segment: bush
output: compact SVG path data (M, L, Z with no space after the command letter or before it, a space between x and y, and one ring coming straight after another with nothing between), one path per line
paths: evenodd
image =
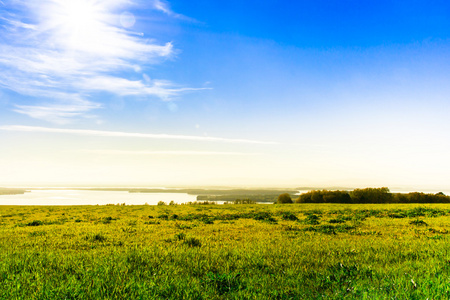
M307 218L303 221L305 224L312 225L317 225L321 222L319 222L320 217L319 216L314 214L307 215Z
M234 274L221 274L209 272L203 282L207 285L213 287L217 291L219 295L223 295L228 293L233 292L239 291L242 287L242 283L240 280L240 274L232 275Z
M200 247L201 245L201 241L198 239L194 237L188 237L190 238L185 238L184 243L190 247Z
M91 241L92 242L102 242L106 241L106 235L105 237L102 233L98 233L96 234L89 234L85 236L85 240Z
M157 217L160 219L168 220L169 219L169 215L167 214L162 214Z
M186 237L187 236L183 233L177 233L176 235L175 233L174 239L177 240L184 240Z
M416 220L410 221L409 224L420 226L426 226L428 225L425 221L417 219Z
M290 195L288 193L284 193L280 195L279 194L277 201L278 204L293 203L293 202Z
M297 221L298 219L296 215L290 212L283 212L282 215L282 219L285 220Z
M35 220L31 222L26 224L28 226L39 226L45 224L41 221L39 220Z
M106 217L102 219L102 223L104 224L108 224L112 222L111 221L115 220L115 219L109 216L110 217Z

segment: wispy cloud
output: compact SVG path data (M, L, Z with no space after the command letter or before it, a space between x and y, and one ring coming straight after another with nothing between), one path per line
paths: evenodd
M106 155L125 155L154 156L152 155L158 156L162 155L166 156L249 156L260 155L260 153L231 152L204 151L136 151L118 150L102 149L97 150L81 150L82 152L95 154Z
M140 138L151 139L187 140L192 141L213 142L236 143L261 144L277 144L274 142L241 139L236 139L216 137L206 136L177 135L165 134L138 133L128 132L106 131L95 130L75 129L54 128L30 126L14 125L8 125L6 126L0 126L0 130L23 132L38 132L51 133L68 134L89 136L108 137Z
M36 30L36 26L35 26L31 24L24 23L20 21L7 19L7 18L0 16L0 20L2 20L11 25L17 28L23 28L27 29ZM1 0L0 3L1 5L5 5L4 4Z
M50 104L39 106L17 105L14 111L20 113L27 115L33 118L47 120L54 123L59 124L65 124L69 123L69 120L76 117L91 117L85 114L94 109L100 108L100 104L98 104L86 101L81 100L77 102L75 101L69 105L68 104L62 105L54 104Z
M0 87L34 98L34 103L18 103L14 111L36 118L58 123L64 123L75 117L81 116L101 107L100 103L95 102L93 95L106 92L116 95L141 96L149 96L167 100L184 92L199 89L182 87L169 81L155 80L138 80L146 66L160 62L174 55L172 42L160 43L146 37L141 33L132 32L120 23L120 16L132 3L127 0L99 1L81 0L74 1L60 0L38 0L16 1L10 0L3 6L14 9L14 13L0 6L0 33L1 37L0 48ZM155 3L155 8L161 10L166 3ZM168 9L166 13L173 14Z
M101 91L107 90L118 95L125 96L146 96L156 96L163 100L167 100L177 95L182 92L199 90L210 89L208 88L191 88L175 87L171 82L162 80L129 80L125 78L121 78L109 76L96 76L88 79L84 79L78 82L74 83L74 85L82 89L87 89Z
M184 15L176 13L171 9L170 5L167 1L163 0L154 0L153 2L154 8L166 14L171 17L190 22L199 23L196 19L188 17Z

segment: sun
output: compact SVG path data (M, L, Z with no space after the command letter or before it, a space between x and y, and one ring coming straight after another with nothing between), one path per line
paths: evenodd
M107 34L109 26L108 21L110 16L107 12L108 7L100 2L91 0L53 0L47 9L46 14L50 29L55 32L59 43L65 47L72 50L87 50L92 51L99 47Z
M100 15L95 5L89 1L85 0L79 0L75 1L65 1L61 6L62 17L64 16L66 26L74 31L86 31L93 25L98 21Z

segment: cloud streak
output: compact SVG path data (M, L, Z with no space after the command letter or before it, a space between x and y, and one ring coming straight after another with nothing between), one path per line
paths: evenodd
M147 96L167 101L183 93L200 89L179 86L167 80L141 80L143 71L147 66L159 63L174 55L172 42L160 43L146 37L141 33L132 32L120 24L120 16L132 3L127 0L99 1L81 0L74 1L60 0L38 0L16 1L10 0L4 5L8 10L0 6L0 69L0 87L29 97L28 103L16 103L15 112L25 114L31 117L61 124L105 106L91 99L96 95L104 93L121 96ZM154 3L156 9L161 10L165 3L158 1Z
M81 101L74 101L71 105L67 105L50 104L46 105L38 106L16 105L15 112L27 115L33 118L40 119L44 119L57 124L65 124L69 123L69 120L76 117L89 117L86 113L94 109L100 108L100 104L98 104L80 100Z
M191 18L181 14L175 13L171 8L168 2L164 0L153 0L153 5L155 9L160 11L171 17L185 21L191 22L194 23L200 23L195 19Z
M103 150L81 150L82 152L89 153L104 155L137 155L142 156L140 155L147 156L167 156L165 155L172 156L249 156L260 155L260 153L229 152L205 151L138 151L116 150L112 150L107 149Z
M37 132L46 133L67 134L87 136L107 137L130 138L160 139L173 140L183 140L205 142L241 143L252 144L277 144L274 142L261 141L253 140L224 138L218 137L202 136L180 135L161 134L141 133L108 131L77 129L54 128L30 126L14 125L7 125L5 126L0 126L0 130L20 132Z

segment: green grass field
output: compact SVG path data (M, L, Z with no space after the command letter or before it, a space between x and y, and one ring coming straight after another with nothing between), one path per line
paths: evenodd
M316 204L262 205L192 205L29 207L0 206L0 299L346 299L450 299L450 204L418 205L370 205Z

